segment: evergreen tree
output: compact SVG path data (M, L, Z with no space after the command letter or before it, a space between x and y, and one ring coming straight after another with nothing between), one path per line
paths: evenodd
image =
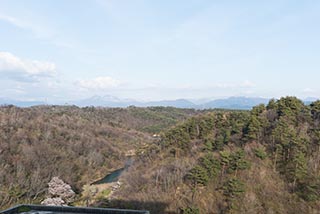
M191 181L192 181L193 186L202 185L206 185L208 183L209 179L209 175L206 169L200 166L201 165L196 165L195 167L191 169L187 176L187 178Z
M215 158L214 158L212 154L207 154L207 155L200 159L200 163L203 168L205 168L208 174L209 178L212 178L216 176L221 169L220 161Z

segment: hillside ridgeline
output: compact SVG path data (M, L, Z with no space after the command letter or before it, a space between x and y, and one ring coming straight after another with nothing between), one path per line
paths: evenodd
M258 105L250 111L216 112L195 116L163 133L158 143L150 146L148 152L139 156L140 160L129 171L124 179L125 186L117 193L117 199L125 201L147 201L160 203L164 206L152 206L135 204L136 208L148 209L155 213L317 213L320 208L320 173L319 169L320 159L320 102L316 101L307 106L301 101L294 97L286 97L279 100L272 100L266 105ZM97 204L101 205L111 203L102 200Z

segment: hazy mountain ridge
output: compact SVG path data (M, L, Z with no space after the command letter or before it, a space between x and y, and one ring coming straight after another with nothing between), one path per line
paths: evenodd
M210 101L204 104L203 103L203 108L215 108L234 109L250 109L254 106L261 104L267 104L269 100L270 99L265 98L251 97L228 97L230 98L222 99L218 99Z
M85 107L89 106L100 107L127 107L131 106L142 107L153 107L157 106L170 107L180 108L201 109L228 109L245 110L249 110L253 107L260 104L267 104L270 99L268 98L254 97L234 96L226 98L214 99L207 101L200 100L199 102L195 101L191 101L187 99L166 100L152 101L137 101L133 99L122 99L114 96L106 95L104 96L95 96L85 99L75 100L63 103L48 103L40 101L29 101L15 100L3 98L0 98L0 105L14 105L20 107L28 107L40 105L75 105L79 107ZM313 97L309 97L302 100L307 106L314 101L318 100L318 98Z
M199 102L195 101L191 101L187 99L166 100L152 101L145 101L147 102L132 100L134 99L122 99L108 95L103 96L94 96L86 99L74 100L62 103L49 103L38 101L33 101L13 100L4 98L0 98L0 105L15 105L21 107L28 107L38 105L43 105L47 104L52 105L75 105L81 107L92 106L99 107L124 107L135 106L140 107L159 106L170 107L183 108L206 109L214 108L233 109L240 109L249 110L254 106L260 104L266 104L269 100L268 98L252 97L245 97L241 96L237 97L236 96L227 98L213 99L209 101L205 101L201 100ZM310 102L310 99L305 99L306 103ZM317 98L312 98L312 101L316 99Z
M21 100L17 100L6 98L0 98L0 105L13 105L21 107L29 107L37 105L44 105L45 103L46 102L39 101L35 101Z
M70 103L81 107L88 106L92 106L115 107L122 107L135 106L139 107L158 106L166 106L180 108L190 108L201 109L214 108L237 109L250 109L254 106L262 103L265 104L270 100L266 98L252 97L232 97L221 99L215 99L197 104L187 99L166 100L152 101L145 102L132 100L128 99L121 99L110 96L95 96L90 98L82 100L70 102Z

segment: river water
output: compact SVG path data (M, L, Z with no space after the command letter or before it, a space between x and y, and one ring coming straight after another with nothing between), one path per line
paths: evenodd
M91 185L103 184L110 183L118 181L118 180L122 173L126 170L132 165L133 161L133 159L131 158L126 161L125 167L118 169L108 174L103 178L92 183Z

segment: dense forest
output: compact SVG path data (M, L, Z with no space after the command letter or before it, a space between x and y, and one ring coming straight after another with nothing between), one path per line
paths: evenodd
M28 108L19 108L12 106L3 106L0 110L0 208L18 203L27 202L37 203L43 199L48 181L54 176L58 176L71 185L81 198L81 187L100 177L105 173L122 165L127 151L134 149L136 153L134 163L120 178L122 185L111 198L97 198L91 201L90 206L148 209L153 213L253 213L318 213L320 208L320 100L307 105L295 97L285 97L278 100L271 100L266 106L262 104L255 107L250 111L229 111L221 110L199 111L194 110L158 107L146 108L87 108L48 106L43 106ZM160 137L151 137L160 132Z
M139 157L141 161L130 169L125 180L126 186L117 193L118 199L136 201L161 202L162 206L152 206L154 203L145 204L143 208L149 209L155 213L313 213L319 213L320 205L320 173L319 169L320 157L320 100L307 105L295 97L286 97L279 100L270 100L267 106L261 105L254 107L251 111L213 112L195 116L162 133L161 139L155 144L149 147L149 151Z

